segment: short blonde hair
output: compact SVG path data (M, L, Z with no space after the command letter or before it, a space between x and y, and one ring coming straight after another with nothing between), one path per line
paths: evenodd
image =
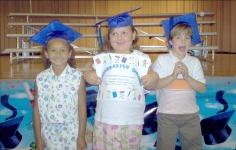
M178 24L174 26L171 30L169 37L168 41L169 40L172 40L176 35L180 35L181 33L185 33L187 35L191 37L192 40L192 30L191 26L186 23L180 23L182 24Z

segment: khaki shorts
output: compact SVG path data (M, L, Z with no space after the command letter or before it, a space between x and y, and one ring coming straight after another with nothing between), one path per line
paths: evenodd
M157 118L158 123L157 138L157 150L174 150L176 145L177 139L177 135L179 135L179 140L181 147L182 150L201 150L203 149L202 144L202 135L201 131L200 120L198 112L197 113L189 114L168 114L158 113Z

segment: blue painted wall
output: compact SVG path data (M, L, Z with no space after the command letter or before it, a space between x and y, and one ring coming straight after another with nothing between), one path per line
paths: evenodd
M234 150L236 147L236 115L234 111L236 107L236 78L230 77L207 77L207 89L206 93L202 94L197 93L197 102L200 108L200 112L202 132L202 141L205 150ZM32 114L33 101L29 101L32 99L28 94L29 92L33 95L34 89L34 80L0 80L0 94L1 98L0 109L0 149L4 149L6 148L26 150L35 149L35 142L33 133ZM147 106L145 112L145 121L141 146L141 150L155 150L156 134L158 130L157 126L156 113L157 104L155 92L151 92L146 95L146 100ZM95 100L97 92L97 86L87 86L87 110L88 114L87 123L87 131L86 136L88 143L88 149L91 149L94 111L96 104ZM180 144L177 140L176 145L176 149L180 149ZM30 91L25 90L25 85L29 85Z

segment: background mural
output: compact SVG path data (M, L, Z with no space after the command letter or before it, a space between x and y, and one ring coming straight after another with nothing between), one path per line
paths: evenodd
M200 113L202 133L202 141L205 150L212 150L210 149L219 150L235 150L236 146L236 116L235 112L236 104L236 78L230 77L207 77L207 89L206 93L202 94L197 93L197 102L200 108ZM35 150L35 142L33 132L32 116L34 101L34 80L0 80L0 99L1 97L0 106L0 149L32 150ZM158 102L156 102L156 95L154 91L152 91L146 95L145 124L144 123L143 136L141 146L141 150L155 150L156 140L156 133L158 132L156 110L158 106ZM94 109L96 105L96 97L98 88L95 86L86 85L87 95L87 111L88 115L87 120L87 129L86 136L88 144L88 149L92 149L91 145L92 139L93 122L95 110ZM180 144L178 140L176 142L176 150L180 150Z

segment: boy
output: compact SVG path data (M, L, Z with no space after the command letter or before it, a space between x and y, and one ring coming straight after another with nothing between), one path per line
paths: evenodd
M159 74L159 82L156 88L157 92L158 106L157 112L158 116L158 130L157 149L160 150L166 149L171 150L175 149L177 132L179 133L180 141L182 149L201 150L202 148L202 143L199 113L199 108L196 103L196 92L204 93L206 89L206 82L200 62L197 57L189 56L187 53L191 44L195 44L200 43L200 36L199 36L195 14L189 14L162 21L169 48L171 48L170 53L159 55L153 65L153 70Z

